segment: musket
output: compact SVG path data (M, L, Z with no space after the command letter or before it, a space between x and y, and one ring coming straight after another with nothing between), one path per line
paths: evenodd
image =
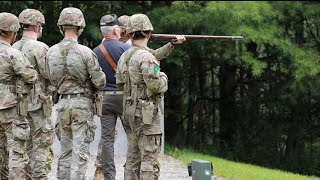
M187 40L238 40L243 39L243 36L220 36L202 35L183 35L186 39ZM151 40L168 39L175 39L177 35L173 34L152 34L151 39Z

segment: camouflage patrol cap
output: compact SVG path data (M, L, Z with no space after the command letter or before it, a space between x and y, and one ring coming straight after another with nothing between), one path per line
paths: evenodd
M34 25L44 24L45 23L45 19L43 14L39 11L34 9L24 9L19 15L19 22L23 24Z
M78 26L84 28L85 26L85 20L82 11L80 9L72 7L67 7L69 8L64 8L61 12L59 17L57 25L60 26L65 25Z
M128 20L130 16L126 15L123 15L118 18L119 26L121 27L122 31L125 31L126 29L127 23L128 25Z
M153 31L153 27L148 17L144 14L135 14L131 16L130 15L126 29L126 30L128 34L136 31Z
M13 14L5 12L1 12L3 13L0 13L0 29L4 31L10 31L17 32L19 29L20 28L19 19Z
M113 14L109 14L111 15L106 15L102 17L101 16L100 22L100 26L112 26L117 25L119 24L117 15Z

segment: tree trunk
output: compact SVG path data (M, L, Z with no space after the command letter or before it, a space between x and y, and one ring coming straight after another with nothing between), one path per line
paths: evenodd
M222 66L220 69L219 79L220 81L220 98L221 98L219 103L220 117L220 154L225 155L232 153L234 142L233 136L236 128L234 127L235 121L235 97L236 75L236 68L233 66Z
M303 127L303 124L300 124L304 121L300 121L301 117L299 117L299 113L297 113L300 109L300 103L298 103L294 105L295 106L291 109L292 113L291 120L288 130L288 133L286 143L286 147L284 157L285 162L289 163L295 160L295 156L297 148L297 139L299 136L299 132L298 132L301 127ZM298 46L302 46L304 42L304 35L303 37L304 31L304 22L303 11L298 10L297 15L297 22L295 25L295 37L296 43Z
M188 94L189 98L187 112L187 131L186 144L191 145L192 145L195 139L194 134L194 116L195 112L194 111L196 102L198 97L197 96L197 91L196 93L197 87L197 71L199 64L197 63L197 59L191 57L190 60L191 63L189 67L190 67L190 72L189 70L190 76L190 78L188 84L188 88L189 92Z

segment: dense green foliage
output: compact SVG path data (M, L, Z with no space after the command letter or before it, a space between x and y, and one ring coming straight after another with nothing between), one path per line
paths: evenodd
M99 44L102 38L98 25L101 16L110 13L131 15L138 12L148 14L155 29L155 33L190 34L225 35L244 35L244 41L190 41L175 47L174 53L161 63L162 69L169 77L169 90L165 96L165 123L166 141L175 145L184 146L233 160L246 162L274 168L279 168L304 174L315 175L320 175L320 106L320 79L319 53L320 47L320 3L308 1L287 2L283 1L274 2L260 1L239 2L215 1L85 1L25 1L21 2L1 1L0 6L1 11L8 11L17 15L26 7L38 9L44 13L47 23L44 28L44 36L41 40L50 46L60 41L62 37L56 25L60 11L65 7L70 6L78 7L83 10L87 25L84 32L79 39L81 43L93 48ZM154 48L159 47L162 43L153 42L149 45Z

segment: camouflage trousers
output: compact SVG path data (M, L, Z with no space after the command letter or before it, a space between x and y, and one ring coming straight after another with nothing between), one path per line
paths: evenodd
M76 97L78 98L64 99L60 99L58 103L55 105L58 113L57 122L56 133L61 145L61 154L58 161L57 179L70 180L81 180L85 179L86 172L89 158L89 147L90 143L94 140L94 131L96 127L93 118L93 100L85 97Z
M53 159L53 153L52 146L54 138L54 134L52 122L50 117L45 117L43 113L43 109L41 108L34 111L29 112L28 120L30 125L31 131L31 137L27 143L27 147L28 155L30 159L29 163L27 167L32 171L30 172L27 171L32 180L43 180L48 179L48 174L51 170L51 166Z
M145 128L149 125L144 125L142 122L142 118L136 116L132 122L124 122L124 124L129 124L131 131L129 129L127 132L127 138L128 146L126 162L124 172L124 180L158 180L160 176L160 168L159 157L161 145L161 134L157 133L151 133ZM160 117L156 115L154 121L160 122Z
M30 128L28 120L24 117L18 115L17 111L17 107L13 107L6 109L0 110L0 170L1 174L0 175L0 179L19 180L25 180L26 178L25 166L26 166L29 160L27 153L26 147L26 143L29 138L30 134Z

